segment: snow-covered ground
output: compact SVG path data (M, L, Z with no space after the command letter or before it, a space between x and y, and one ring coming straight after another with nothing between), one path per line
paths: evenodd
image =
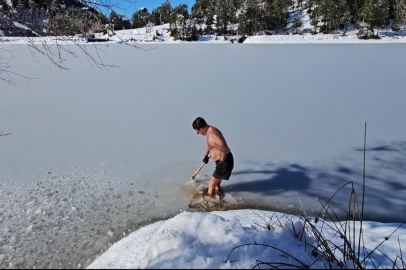
M306 30L302 35L285 35L281 34L275 35L264 35L248 36L244 43L245 44L266 44L309 43L405 43L406 38L402 38L400 32L395 33L389 30L383 30L379 31L381 39L377 40L361 40L357 38L357 34L358 30L354 29L350 30L344 35L339 33L335 34L319 34L313 35L309 32L309 28L305 28ZM154 26L149 33L146 33L145 28L130 30L122 30L116 31L116 35L112 36L110 40L117 42L130 42L143 43L147 42L151 43L233 43L238 43L239 36L228 36L226 40L223 36L216 36L212 35L206 36L200 36L198 41L190 42L175 40L169 35L169 23L161 26Z
M314 35L310 33L310 26L308 21L303 28L303 33L294 35L290 33L289 35L280 34L272 35L262 35L248 36L243 44L299 44L308 43L325 44L356 43L366 44L373 43L406 43L406 38L402 38L402 32L393 32L389 29L383 29L379 30L380 39L361 40L357 38L358 29L352 28L344 34L339 32L336 34L324 34L320 33ZM143 28L124 30L116 30L114 34L107 35L95 34L99 38L109 38L109 41L103 43L115 43L142 44L146 43L159 44L165 43L170 44L186 43L190 44L213 43L218 44L231 43L238 44L238 38L241 36L226 36L206 35L200 36L198 41L191 42L176 40L170 36L169 27L169 23L164 25L154 26L150 29ZM32 38L4 37L0 32L0 42L9 42L15 44L24 44L29 40L34 43L49 42L53 42L56 40L61 43L88 43L87 38L78 36L60 38L52 37Z
M288 268L311 268L316 269L329 268L327 263L319 255L315 257L313 251L317 241L314 232L307 230L305 236L301 233L304 223L298 217L274 212L253 210L236 210L232 211L205 213L192 213L184 212L168 220L154 223L144 227L111 246L109 250L95 260L87 269L135 269L152 268L177 269L181 268L208 269L233 269L252 268L260 262L271 263L275 266L281 266L285 263ZM363 240L365 244L361 250L360 262L376 247L380 247L365 262L366 268L395 268L393 262L397 267L404 268L404 263L400 259L404 254L406 235L406 224L397 229L401 224L385 224L373 222L363 222ZM316 226L318 230L330 244L331 249L335 250L334 246L343 248L343 241L337 231L344 235L345 222L321 224L321 219L317 223L311 218L311 224ZM335 251L337 258L345 263L344 268L356 268L352 262L344 260L340 252ZM355 228L359 236L359 222L356 222ZM261 264L260 269L269 267ZM384 241L385 237L389 237L388 241ZM269 224L271 230L266 229ZM358 247L358 236L356 240ZM333 267L338 265L332 263Z

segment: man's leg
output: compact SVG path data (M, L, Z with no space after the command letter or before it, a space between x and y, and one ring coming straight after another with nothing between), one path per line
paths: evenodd
M213 196L215 195L215 190L219 190L221 181L221 179L218 179L212 176L209 182L208 187L208 195Z

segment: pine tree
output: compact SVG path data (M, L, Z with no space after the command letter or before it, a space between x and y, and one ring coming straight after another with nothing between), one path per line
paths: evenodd
M195 19L191 19L193 20L190 20L190 37L191 41L197 41L199 39L199 35L198 30L196 26L197 23Z
M181 14L184 18L185 20L189 19L188 6L187 4L180 4L176 6L173 10L173 12L177 14Z
M263 18L262 22L265 32L271 31L275 34L279 32L284 31L288 24L289 12L288 8L289 8L289 0L266 0L263 11Z
M350 8L347 6L346 1L347 0L338 0L338 3L340 7L340 14L338 22L339 22L339 28L342 29L343 29L343 35L346 35L349 23L351 22L352 18L350 11Z
M215 15L216 5L216 0L197 0L195 4L192 6L191 11L191 18L196 19L196 23L200 25L201 24L212 24L213 22L213 16Z
M182 40L186 38L187 26L187 21L189 18L188 10L188 6L185 4L179 4L174 8L172 9L170 23L170 27L172 35L176 39L182 39Z
M241 12L238 17L238 35L244 36L248 34L246 25L246 21L247 21L245 17L245 13L243 12Z
M161 14L160 20L161 24L169 23L171 22L172 8L170 2L167 0L166 1L166 2L161 5L160 8L160 16Z
M150 21L156 25L161 25L161 19L160 21L161 16L160 9L158 8L154 9L153 9L150 16Z
M360 20L360 14L361 10L364 5L365 0L345 0L345 4L348 9L350 18L350 22L355 23Z
M322 0L319 5L320 9L321 21L323 22L322 29L323 33L330 33L334 32L340 28L346 27L349 22L350 17L348 8L344 0Z
M310 24L313 26L313 30L312 33L315 34L318 32L318 27L320 20L320 9L319 0L309 0L307 4L308 12L310 20Z
M403 24L403 32L402 37L403 39L405 35L406 21L406 0L396 0L396 21L401 22L399 23Z
M192 6L191 11L191 18L195 20L198 25L202 25L205 21L205 5L206 1L196 1L196 3Z
M292 34L300 34L301 32L300 28L303 26L303 21L301 17L300 16L296 16L293 21L292 24Z
M132 19L132 27L134 28L138 28L145 27L147 23L148 23L150 19L150 15L147 9L146 8L142 8L133 14Z
M234 23L237 22L236 12L237 12L236 8L234 7L233 2L232 0L219 0L217 4L216 14L217 16L217 24L216 22L217 31L218 35L223 35L225 36L228 32L229 25Z
M385 27L389 22L389 4L388 0L366 0L363 7L361 11L361 15L364 21L368 25L367 32L367 37L369 37L369 30L373 31L373 35L378 36L378 30ZM377 34L375 35L374 32L375 28L377 28Z
M262 15L258 4L258 0L247 0L245 6L240 14L238 18L238 22L243 24L242 25L238 30L240 34L254 35L255 34L261 29Z
M257 0L247 0L247 7L245 11L246 28L247 28L248 35L253 35L257 34L258 30L259 30L261 14L259 6Z
M210 3L207 5L206 12L206 18L205 25L206 23L206 28L205 30L206 34L212 34L213 28L212 30L212 26L214 23L214 17L216 13L217 7L217 1L215 0L206 0Z

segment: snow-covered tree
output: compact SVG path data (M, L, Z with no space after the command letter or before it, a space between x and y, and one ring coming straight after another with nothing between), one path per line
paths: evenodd
M205 21L202 23L207 23L207 20L212 20L213 15L215 15L215 8L217 4L217 0L197 0L191 9L191 17L194 18L199 19L199 17L203 19Z
M321 22L323 23L321 28L324 33L332 33L341 28L346 27L350 20L350 15L348 7L345 0L322 0L320 2L319 9L321 18Z
M402 37L406 36L405 35L406 21L406 0L396 0L396 20L400 22L403 26L403 32Z
M145 8L140 8L139 10L135 12L132 16L132 27L135 28L139 28L143 27L148 23L150 16L150 15L147 9ZM156 23L155 20L154 23Z
M242 15L244 19L245 28L246 30L246 34L251 35L257 34L260 28L262 16L261 10L259 6L259 4L257 0L247 0L247 4L245 9Z
M385 27L389 22L389 0L366 0L363 7L361 11L361 15L364 21L367 25L367 36L369 36L369 31L370 29L374 34L374 30L377 29L376 37L378 34L378 30Z
M201 27L203 24L210 25L213 23L213 17L215 13L216 0L197 0L191 9L191 18L196 19L196 23Z
M350 15L350 20L353 24L354 23L360 19L360 12L362 8L364 5L365 0L345 0L345 4L347 7L349 11Z
M310 23L313 27L313 31L312 31L315 35L318 31L318 28L320 20L320 8L319 1L317 0L308 0L307 7L310 20Z
M297 16L293 19L291 29L292 30L292 34L300 34L301 32L301 28L303 25L303 21L301 17L302 16Z
M154 23L150 22L148 22L145 27L146 37L149 35L151 38L152 28L155 26Z
M186 4L180 4L173 8L172 11L170 21L170 27L171 35L176 39L183 39L185 38L186 28L187 28L186 23L189 18L188 7Z
M289 9L289 0L266 0L263 11L263 26L266 32L272 32L275 34L279 32L284 31L288 24L289 12L288 7Z
M149 15L149 20L155 24L156 25L161 25L161 16L160 9L158 8L154 9L153 9L150 16Z
M167 0L157 8L153 10L150 16L149 21L153 22L155 25L159 25L167 23L170 23L171 18L172 8L170 2Z
M160 20L161 24L168 23L170 23L171 19L172 9L172 7L169 1L167 0L162 4L159 9L160 11Z
M216 11L216 15L217 15L216 19L217 21L216 25L217 29L217 34L220 35L226 35L228 32L229 25L237 22L237 18L236 13L237 11L235 6L234 5L232 0L218 0Z

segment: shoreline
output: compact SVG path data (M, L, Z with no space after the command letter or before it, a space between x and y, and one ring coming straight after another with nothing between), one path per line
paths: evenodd
M339 34L329 35L313 35L309 34L297 35L270 35L250 36L242 43L237 43L238 36L231 36L225 41L223 36L217 39L216 41L214 36L208 37L201 36L201 40L195 41L167 40L155 41L147 39L132 39L131 34L121 34L121 35L110 37L110 41L98 42L88 42L86 37L79 37L75 36L69 37L12 37L0 36L0 44L20 45L29 43L32 44L55 43L61 44L75 44L79 45L88 44L101 44L126 44L130 45L137 44L173 44L177 45L182 44L239 44L265 44L269 45L278 44L402 44L406 43L406 37L398 36L384 36L379 39L372 39L366 40L357 38L356 34L351 34L344 36Z

